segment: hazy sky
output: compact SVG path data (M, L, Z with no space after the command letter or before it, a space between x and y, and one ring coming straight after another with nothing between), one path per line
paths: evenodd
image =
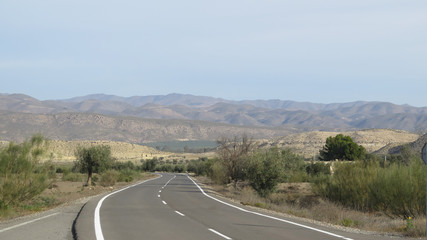
M252 99L277 99L325 103L346 102L361 100L382 101L419 106L427 106L427 0L217 0L213 1L191 0L169 0L155 1L133 0L1 0L0 8L0 93L24 93L42 100L67 98L95 93L103 93L124 96L180 93L227 98L235 100Z

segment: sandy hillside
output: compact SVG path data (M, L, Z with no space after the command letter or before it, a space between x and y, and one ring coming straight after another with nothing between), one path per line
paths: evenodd
M340 133L351 137L356 142L366 148L368 152L373 152L388 145L396 145L409 143L418 139L420 135L399 130L383 129L370 129L366 130L343 132L322 132L318 131L294 134L284 137L278 138L268 141L267 145L272 146L276 145L281 148L288 148L292 149L308 158L319 154L319 150L324 146L327 138L335 136Z
M280 148L289 148L302 155L307 158L318 156L320 150L324 145L328 137L333 137L340 133L352 137L354 141L366 148L368 152L373 152L385 147L401 145L413 142L419 138L419 134L410 133L405 131L388 129L371 129L366 130L343 132L323 132L317 131L294 134L282 137L266 140L258 140L259 145L264 147L277 146ZM214 152L203 154L182 154L162 152L150 147L123 142L105 141L73 141L51 140L46 155L43 160L52 160L56 162L73 161L75 160L74 152L78 146L107 145L111 147L113 157L119 160L139 162L142 159L162 158L166 161L198 159L200 157L214 157ZM7 142L0 142L0 146L6 146Z
M84 146L84 147L100 145L107 145L111 147L112 156L120 160L125 160L138 161L142 159L150 159L154 157L160 158L161 157L165 157L171 154L156 150L156 149L140 145L121 142L105 141L70 141L50 140L46 158L55 161L71 161L75 160L74 152L78 146Z

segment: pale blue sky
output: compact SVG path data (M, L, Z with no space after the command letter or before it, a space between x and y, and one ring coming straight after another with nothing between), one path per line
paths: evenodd
M180 93L227 98L235 100L252 99L275 99L329 103L363 100L372 101L382 101L419 106L427 106L427 0L417 0L226 0L204 1L199 0L161 1L126 0L2 0L0 4L0 93L25 93L42 100L67 98L95 93L103 93L124 96Z

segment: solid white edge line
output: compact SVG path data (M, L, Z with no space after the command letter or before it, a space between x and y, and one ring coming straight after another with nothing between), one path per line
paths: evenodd
M213 229L211 229L209 228L208 230L224 238L228 240L232 240L233 239L225 235L220 233L217 231Z
M104 200L108 197L112 195L130 188L144 183L150 181L163 177L163 175L159 174L159 176L155 178L146 180L135 184L116 191L109 194L103 197L98 203L95 209L94 217L94 221L95 235L97 240L104 240L100 220L100 214L99 216L100 209Z
M354 240L350 238L349 238L336 234L309 226L297 223L279 218L263 214L257 212L251 211L241 208L215 198L205 193L203 189L189 176L187 174L187 176L199 189L202 193L204 195L216 201L228 206L232 207L241 211L268 218L279 221L298 226L304 228L308 229L322 233L335 237L340 238L346 240Z
M184 217L185 215L182 213L178 211L176 211L174 212Z
M46 218L51 217L60 213L61 212L56 212L58 213L55 213L45 216L29 221L19 224L6 228L2 229L0 229L0 233L16 228L32 223Z

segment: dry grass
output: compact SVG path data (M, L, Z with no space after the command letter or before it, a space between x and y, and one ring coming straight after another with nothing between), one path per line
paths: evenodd
M313 194L309 183L303 183L281 184L278 191L267 198L260 198L253 189L245 183L240 183L237 190L230 185L228 186L216 185L209 179L205 177L197 177L197 180L224 197L231 199L244 205L248 205L308 219L310 219L343 227L355 228L361 230L392 234L409 237L420 237L425 236L425 230L426 224L424 215L411 220L412 227L408 227L408 220L394 219L381 213L369 213L361 212L345 208L341 206L325 200Z
M18 206L8 209L0 214L0 222L10 219L46 210L83 198L93 196L118 189L127 185L132 184L132 182L117 182L112 186L104 187L100 185L88 187L84 187L86 177L80 181L66 181L62 180L62 174L57 174L56 180L52 182L49 188L44 191L41 195ZM139 179L136 179L133 183L140 180L152 178L154 175L147 173L142 173Z

